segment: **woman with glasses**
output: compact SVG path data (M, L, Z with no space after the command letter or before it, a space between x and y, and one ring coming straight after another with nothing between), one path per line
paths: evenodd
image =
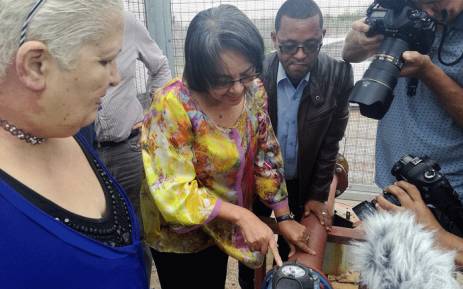
M0 287L5 289L54 288L78 289L87 288L115 289L120 288L144 289L148 287L136 218L126 196L108 173L82 136L76 133L95 119L97 110L108 87L119 82L120 77L114 60L121 48L123 26L122 3L118 0L1 0L0 6L0 139Z
M249 210L255 198L259 198L269 207L273 209L280 222L278 227L283 236L293 242L304 240L300 249L311 252L306 243L309 237L305 227L292 220L288 205L281 153L266 111L266 93L261 83L257 78L262 69L264 50L263 40L254 24L236 6L222 5L201 12L194 17L188 29L185 44L185 66L183 79L175 79L159 90L154 96L152 105L145 117L142 135L143 157L146 175L146 187L142 194L142 210L147 242L151 247L162 288L223 288L225 283L227 260L229 255L250 267L255 268L262 264L264 255L270 247L279 265L281 262L272 230Z

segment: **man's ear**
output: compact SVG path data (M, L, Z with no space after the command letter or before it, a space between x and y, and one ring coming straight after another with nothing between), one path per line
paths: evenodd
M271 32L271 37L273 44L274 48L277 49L277 43L276 32L274 31Z
M17 49L15 62L17 75L20 81L28 88L36 91L45 89L45 74L49 66L50 58L47 47L44 43L37 41L27 41Z
M326 31L325 27L324 29L323 27L322 33L323 37L325 37Z

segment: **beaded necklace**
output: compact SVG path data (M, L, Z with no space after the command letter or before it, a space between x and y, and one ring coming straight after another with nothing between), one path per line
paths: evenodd
M14 125L5 120L0 118L0 126L5 130L17 138L26 142L33 145L40 144L44 142L45 142L46 138L34 136L18 128Z

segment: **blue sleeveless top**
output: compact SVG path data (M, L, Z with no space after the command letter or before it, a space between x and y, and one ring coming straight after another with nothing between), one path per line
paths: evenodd
M138 223L131 205L124 193L121 194L127 203L132 224L132 241L131 245L120 247L111 247L78 233L39 209L26 200L4 180L0 179L0 255L0 289L90 289L94 288L103 289L147 289L148 287L143 258L143 252ZM80 134L75 137L85 150L89 151L92 156L98 160L97 156ZM115 188L122 193L121 187L115 182ZM100 162L106 173L108 172Z

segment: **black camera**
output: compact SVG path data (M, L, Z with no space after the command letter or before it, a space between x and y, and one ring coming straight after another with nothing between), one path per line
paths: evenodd
M453 189L447 179L440 171L439 165L433 160L426 156L422 158L410 155L405 155L397 162L393 166L391 173L398 181L403 180L415 185L421 193L421 197L433 213L444 229L459 236L463 236L463 207L457 193ZM352 209L362 221L369 215L376 211L375 205L375 201L370 202L364 201ZM396 205L400 206L399 200L392 194L385 192L382 194L387 200Z
M403 65L404 64L401 56L404 51L411 50L420 52L422 54L428 53L434 41L436 28L436 21L425 12L417 8L412 0L377 0L368 7L366 22L370 27L367 35L383 34L384 38L377 53L373 58L372 62L361 80L356 83L351 94L350 101L359 104L361 114L367 117L377 119L381 119L388 110L393 98L393 90L395 87ZM413 89L416 89L416 80L409 81L409 95L414 95Z
M364 201L357 205L352 208L352 209L360 220L364 220L369 216L375 213L376 211L376 200L372 200L371 202L365 201ZM398 206L400 206L400 201L395 196L390 193L383 191L383 197L390 202Z

